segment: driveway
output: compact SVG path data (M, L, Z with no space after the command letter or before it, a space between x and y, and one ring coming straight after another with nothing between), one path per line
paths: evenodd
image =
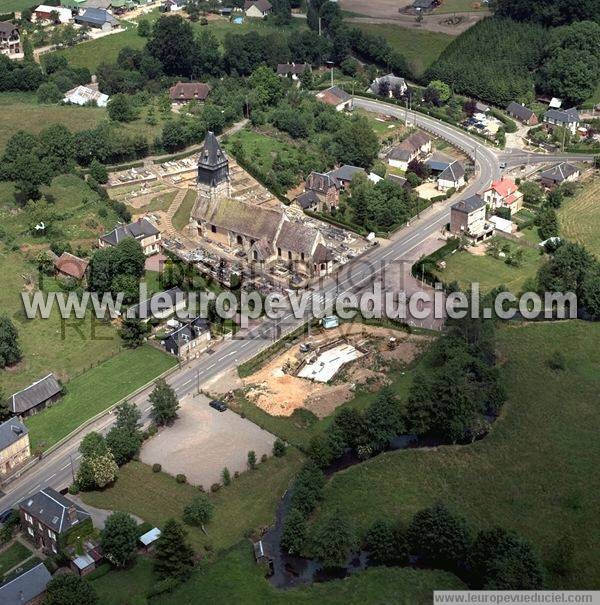
M251 450L256 451L257 461L264 454L271 455L273 444L276 437L249 421L231 411L219 412L208 406L209 399L204 396L190 397L181 400L181 407L178 413L179 417L171 427L164 428L154 437L145 442L141 451L141 460L147 464L160 463L164 471L174 476L180 473L185 474L189 483L209 489L212 484L221 481L221 473L224 467L228 468L232 476L235 471L244 472L247 468L247 453Z

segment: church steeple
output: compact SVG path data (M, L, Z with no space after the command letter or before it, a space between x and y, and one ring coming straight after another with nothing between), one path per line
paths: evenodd
M209 131L206 136L203 146L198 157L198 184L213 188L217 188L220 184L229 180L229 161L226 155L221 148L217 139L214 133Z

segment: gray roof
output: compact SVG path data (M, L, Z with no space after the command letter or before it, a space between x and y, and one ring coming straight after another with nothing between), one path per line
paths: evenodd
M213 169L225 164L228 162L228 158L221 148L217 138L213 132L209 131L206 136L201 150L198 157L198 166L207 167L205 168Z
M13 413L18 415L32 409L55 396L61 392L62 388L54 374L51 373L22 390L12 395L10 402L10 408Z
M261 12L266 12L272 9L271 3L267 0L247 0L244 4L244 10L248 10L251 6L255 5Z
M19 27L11 22L9 21L0 21L0 33L6 34L10 34L14 31L19 31Z
M513 115L522 121L528 121L535 114L532 110L520 104L515 102L511 102L507 108L507 112Z
M45 592L46 588L52 577L49 571L43 563L39 564L0 587L0 603L8 605L18 605L22 603L28 603Z
M408 180L404 177L390 173L386 175L386 180L388 180L393 183L401 187L405 186Z
M346 164L342 166L327 173L332 178L339 180L347 181L351 181L355 174L360 172L364 173L365 172L364 168L359 167Z
M296 202L305 210L311 207L316 204L320 201L317 194L314 190L308 189L296 198Z
M392 92L396 87L405 88L406 84L404 78L395 76L395 75L391 73L386 75L376 78L371 84L368 90L374 94L378 94L379 90L379 85L383 82L387 82L389 85Z
M339 188L339 182L329 173L324 174L313 171L309 175L306 180L305 185L305 190L312 190L319 193L325 194L332 187Z
M558 183L561 183L574 174L579 173L579 168L576 166L567 162L563 162L541 173L540 177L547 180L551 180Z
M304 73L308 69L310 69L310 64L306 63L288 63L284 64L277 64L277 74L286 76L289 75L300 75Z
M404 160L408 160L417 152L429 142L430 142L430 138L422 132L415 132L405 139L397 146L392 149L388 156L390 159Z
M184 292L178 287L173 287L174 288L154 294L151 298L130 307L128 311L128 316L130 313L138 317L141 309L144 309L146 317L149 316L153 308L160 304L162 310L168 303L173 309L177 304L177 303L184 299Z
M475 107L478 112L487 113L490 109L490 107L478 101L475 103Z
M28 433L26 426L16 418L12 418L0 424L0 451L5 449L20 439Z
M105 10L100 8L85 8L83 14L75 16L75 21L78 23L84 23L101 26L107 22L112 25L116 25L120 22L116 18Z
M177 354L179 350L180 344L183 345L198 338L202 334L210 330L210 323L206 318L200 317L196 317L196 318L170 333L164 338L164 345L167 350L173 354Z
M450 181L455 182L465 175L464 167L462 165L459 161L454 161L439 175L438 179Z
M444 154L436 152L424 162L432 171L439 172L443 171L453 162L452 158Z
M469 213L474 211L480 208L485 206L485 202L481 197L477 195L473 195L468 198L459 201L452 205L452 210L464 213Z
M337 86L333 86L326 89L321 93L319 93L329 97L333 96L337 98L341 102L346 102L352 99L352 95L351 95L339 87Z
M313 227L296 222L284 221L277 238L276 245L281 248L289 251L310 255L316 245L319 234L318 230Z
M568 109L564 110L556 109L549 109L544 115L544 120L550 120L557 123L565 123L563 124L578 123L580 120L579 113L575 107Z
M58 534L62 534L83 521L91 517L89 513L83 508L51 488L47 487L29 497L22 500L19 504L20 509L30 514L37 520L41 520L47 527L51 528ZM72 520L68 510L75 509L76 513L76 521Z
M147 218L141 218L134 222L129 224L121 224L112 231L101 237L101 240L109 244L114 246L127 237L132 237L137 240L145 238L154 235L158 235L160 232Z

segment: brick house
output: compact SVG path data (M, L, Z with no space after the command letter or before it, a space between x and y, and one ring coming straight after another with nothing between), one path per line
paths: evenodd
M145 218L141 218L134 222L129 224L121 224L112 231L102 236L99 240L99 248L116 246L119 242L128 237L133 237L141 246L146 257L159 252L161 245L161 233L152 222Z
M14 469L19 467L29 459L31 454L29 436L26 426L16 418L12 418L0 424L0 480L11 473Z
M475 242L480 242L492 236L494 231L493 226L486 222L486 205L484 200L476 194L452 205L451 210L450 230L452 234L466 237Z
M511 117L515 118L524 124L531 126L537 125L539 121L537 116L532 110L521 104L515 102L511 102L508 106L506 110Z

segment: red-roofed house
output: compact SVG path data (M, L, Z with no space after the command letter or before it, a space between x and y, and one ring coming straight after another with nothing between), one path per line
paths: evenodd
M204 83L185 83L179 82L171 87L169 91L170 99L173 104L184 104L193 101L204 102L208 96L211 90L211 86Z
M63 252L61 256L55 260L55 267L59 275L77 280L81 280L85 278L86 273L89 263L88 261L80 258L67 252Z
M483 198L486 204L492 209L496 209L502 207L509 208L512 215L519 211L523 205L523 194L519 191L515 182L504 176L493 182L488 189L483 192Z

